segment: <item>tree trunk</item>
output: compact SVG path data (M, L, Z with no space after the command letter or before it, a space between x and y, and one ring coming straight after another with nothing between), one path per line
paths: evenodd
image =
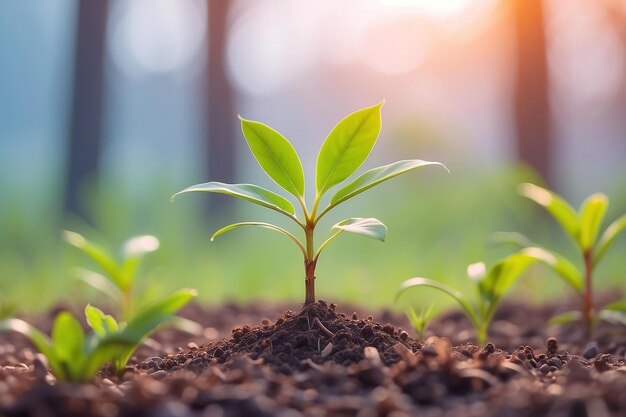
M233 107L233 91L227 78L225 69L228 28L228 14L230 7L230 0L207 0L208 16L208 39L207 92L208 122L206 129L208 173L208 179L212 181L233 182L235 175L235 162L234 127L235 113ZM223 211L230 206L231 200L223 198L209 198L210 209L218 209Z
M64 206L66 211L87 219L88 216L80 200L80 190L87 180L95 179L98 172L103 130L102 125L103 118L105 55L105 42L108 7L108 0L86 0L77 2L78 9L74 61L73 93L67 162Z
M548 184L553 184L552 160L553 146L550 131L549 81L547 67L547 57L543 3L543 0L513 0L513 14L515 25L516 59L516 74L514 90L516 136L518 159L527 163L537 170L546 180Z

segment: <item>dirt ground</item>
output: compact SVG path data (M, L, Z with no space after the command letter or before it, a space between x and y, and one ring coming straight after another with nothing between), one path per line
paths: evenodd
M538 309L519 304L504 304L497 314L487 346L477 346L470 342L474 336L462 313L452 312L434 322L425 341L418 341L403 316L383 311L372 315L361 308L340 307L321 301L301 311L298 306L270 306L257 303L246 306L227 305L219 309L204 309L196 304L185 309L182 315L203 324L203 334L191 335L172 329L161 329L140 349L122 377L112 376L107 368L91 383L81 385L56 381L26 339L18 335L0 333L0 415L5 416L285 416L387 416L579 416L598 417L626 415L626 327L600 324L592 341L585 340L582 330L574 326L546 326L547 319L568 306L560 305ZM48 331L57 308L45 316L30 319L43 329Z

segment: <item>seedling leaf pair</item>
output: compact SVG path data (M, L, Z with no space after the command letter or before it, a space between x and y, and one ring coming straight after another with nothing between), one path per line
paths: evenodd
M172 200L180 194L198 191L227 194L276 211L293 220L304 231L304 241L284 228L266 222L250 221L231 224L215 232L213 239L228 231L247 226L256 226L280 232L294 242L302 253L304 258L306 288L305 305L315 301L314 284L316 263L321 252L328 244L344 231L383 241L387 231L385 225L377 219L355 217L343 220L332 227L330 236L315 249L314 232L320 219L334 207L385 181L418 168L431 165L443 165L437 162L414 160L400 161L367 171L334 194L326 207L320 210L321 199L329 190L346 180L355 173L368 157L376 142L381 128L381 103L359 110L342 119L331 131L322 145L317 158L315 178L316 194L310 211L305 200L305 185L304 174L300 158L288 139L272 128L262 123L241 118L242 131L252 153L261 167L274 182L296 198L302 209L302 218L297 217L293 206L286 198L259 186L248 184L229 184L210 182L189 187L173 195Z
M105 275L89 270L79 270L81 278L84 282L110 297L120 307L120 316L126 320L132 316L134 307L133 288L136 283L137 271L143 258L147 254L157 250L160 244L156 237L149 235L137 236L129 239L123 244L121 252L121 260L118 261L114 255L102 247L88 240L78 233L70 231L63 231L63 239L69 244L77 248L95 263Z
M533 184L525 183L520 186L520 194L542 206L548 211L583 252L593 250L598 240L599 231L609 203L606 195L602 193L596 193L588 197L582 204L578 212L565 200L560 196L553 192ZM617 236L626 225L626 216L622 216L607 229L601 238L600 242L605 242ZM606 249L598 247L598 252L603 254ZM621 227L619 223L624 223Z
M612 223L600 234L602 224L609 202L607 196L601 193L596 193L585 199L577 212L565 199L548 190L533 184L522 184L519 190L522 195L532 200L546 209L574 242L581 256L584 266L582 271L562 255L533 244L525 237L519 238L519 234L514 235L516 240L524 247L521 252L537 259L551 268L581 296L583 305L582 314L586 324L588 336L591 336L593 326L596 320L593 303L593 271L617 237L626 227L626 214L620 217ZM567 313L555 321L562 323L577 316ZM611 315L599 312L597 317L602 318Z
M503 295L519 278L536 259L523 254L513 254L497 263L487 272L483 263L469 265L467 270L469 278L475 281L478 294L478 301L474 304L458 290L435 280L420 277L408 279L402 283L396 295L396 299L409 289L420 287L429 287L434 288L446 294L455 300L466 314L475 331L479 343L484 343L487 339L488 330L494 315ZM414 317L409 316L409 320L413 321Z

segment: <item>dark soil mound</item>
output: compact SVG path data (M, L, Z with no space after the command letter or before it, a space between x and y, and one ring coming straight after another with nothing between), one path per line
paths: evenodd
M372 316L360 320L354 312L348 319L345 314L336 312L334 303L329 305L321 300L313 304L305 306L299 314L295 315L290 311L286 312L273 323L266 320L259 326L255 327L244 326L233 329L231 338L192 349L186 352L168 356L163 360L144 363L140 367L149 368L153 371L185 369L200 373L212 364L226 362L235 355L248 354L252 360L261 360L272 367L274 371L287 374L308 369L312 364L321 364L329 360L345 366L359 362L365 358L365 348L372 347L378 351L382 363L388 366L400 361L397 344L415 353L420 348L420 344L409 337L407 333L389 324L382 325L374 322Z

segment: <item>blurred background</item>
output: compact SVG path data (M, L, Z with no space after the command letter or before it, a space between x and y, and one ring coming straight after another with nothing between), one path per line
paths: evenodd
M258 300L299 303L304 295L302 261L294 245L279 235L262 230L239 230L209 243L210 233L232 220L282 221L258 207L218 195L187 195L170 204L169 195L197 182L251 182L279 190L262 172L249 152L238 125L237 114L272 125L292 141L300 155L311 184L318 150L326 135L342 117L360 108L385 100L382 132L371 158L361 170L407 158L443 161L451 174L430 167L393 181L352 200L322 224L320 240L331 225L347 216L373 217L388 224L388 242L382 243L345 235L319 259L317 295L336 301L367 302L369 306L390 306L399 283L412 276L429 276L465 288L470 288L464 273L467 263L496 260L508 252L488 245L488 236L495 231L521 231L548 247L576 256L573 246L548 217L515 192L518 183L530 181L550 186L577 206L588 194L603 190L610 198L609 221L626 211L626 2L623 0L25 0L0 2L0 298L16 303L21 310L40 311L61 298L79 299L85 295L71 269L87 262L60 240L60 229L75 230L114 249L133 234L156 234L162 248L149 257L143 269L144 285L157 293L188 285L198 288L205 303ZM554 298L567 294L556 278L539 268L520 284L529 299ZM599 284L621 286L624 280L624 237L598 271ZM549 289L537 298L537 286Z

